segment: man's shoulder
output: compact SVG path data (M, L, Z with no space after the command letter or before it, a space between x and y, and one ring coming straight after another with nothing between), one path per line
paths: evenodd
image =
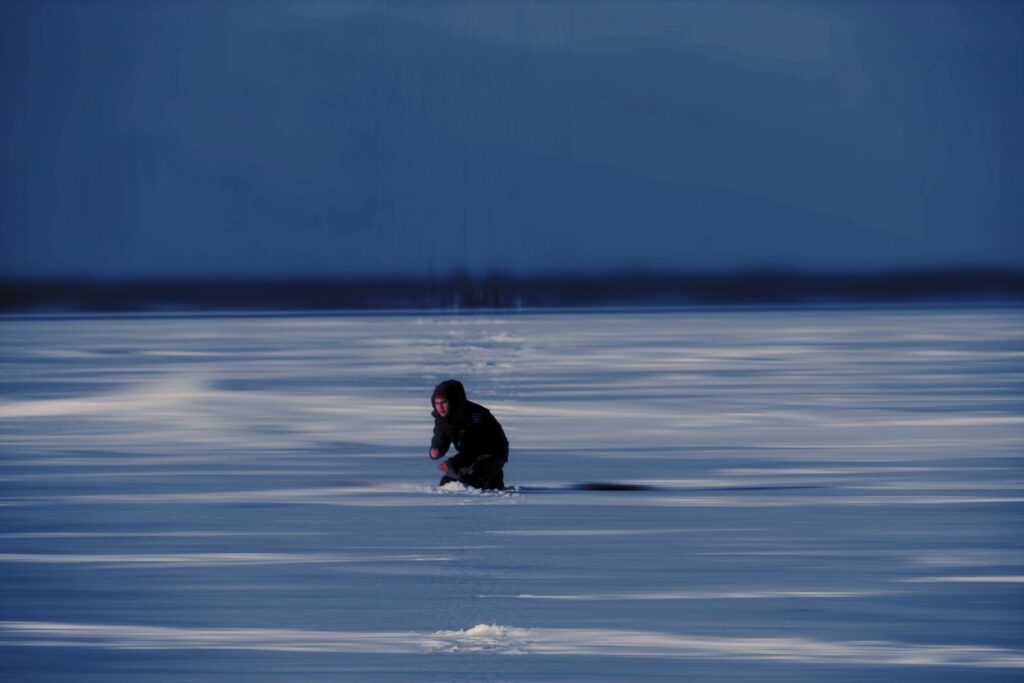
M490 417L491 413L486 407L474 402L467 401L463 406L461 413L464 419L471 422L478 423Z

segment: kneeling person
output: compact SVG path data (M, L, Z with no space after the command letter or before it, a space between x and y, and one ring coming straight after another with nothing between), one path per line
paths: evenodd
M456 380L446 380L434 389L431 400L435 422L429 457L436 460L444 456L453 443L458 453L437 466L445 473L440 482L440 486L452 481L459 481L469 486L484 489L504 489L502 469L508 458L508 441L500 424L487 409L478 404L468 401L462 384Z

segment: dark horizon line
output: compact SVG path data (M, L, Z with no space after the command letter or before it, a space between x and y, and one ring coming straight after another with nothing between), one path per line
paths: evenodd
M358 276L340 277L306 276L261 278L256 276L91 278L87 277L0 277L0 312L10 313L52 310L83 311L216 310L261 309L284 310L341 310L581 307L593 306L842 303L875 302L962 302L992 300L1024 301L1024 268L949 267L830 272L789 269L756 269L710 272L621 270L603 273L551 273L524 275L498 271L482 274L456 272L440 276Z

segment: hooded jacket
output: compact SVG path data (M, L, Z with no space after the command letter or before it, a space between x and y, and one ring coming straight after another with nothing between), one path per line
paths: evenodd
M480 405L467 400L463 386L458 380L446 380L438 385L431 395L432 414L435 420L431 448L436 448L443 456L453 444L457 450L459 459L471 461L486 456L498 457L503 463L508 459L508 441L500 424L487 409ZM438 395L448 399L449 410L447 417L441 417L433 407L433 401Z

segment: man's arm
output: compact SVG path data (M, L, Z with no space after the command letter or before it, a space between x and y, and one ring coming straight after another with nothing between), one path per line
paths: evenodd
M433 434L430 451L430 457L435 460L443 457L448 450L451 444L451 438L447 431L439 420L435 419Z

